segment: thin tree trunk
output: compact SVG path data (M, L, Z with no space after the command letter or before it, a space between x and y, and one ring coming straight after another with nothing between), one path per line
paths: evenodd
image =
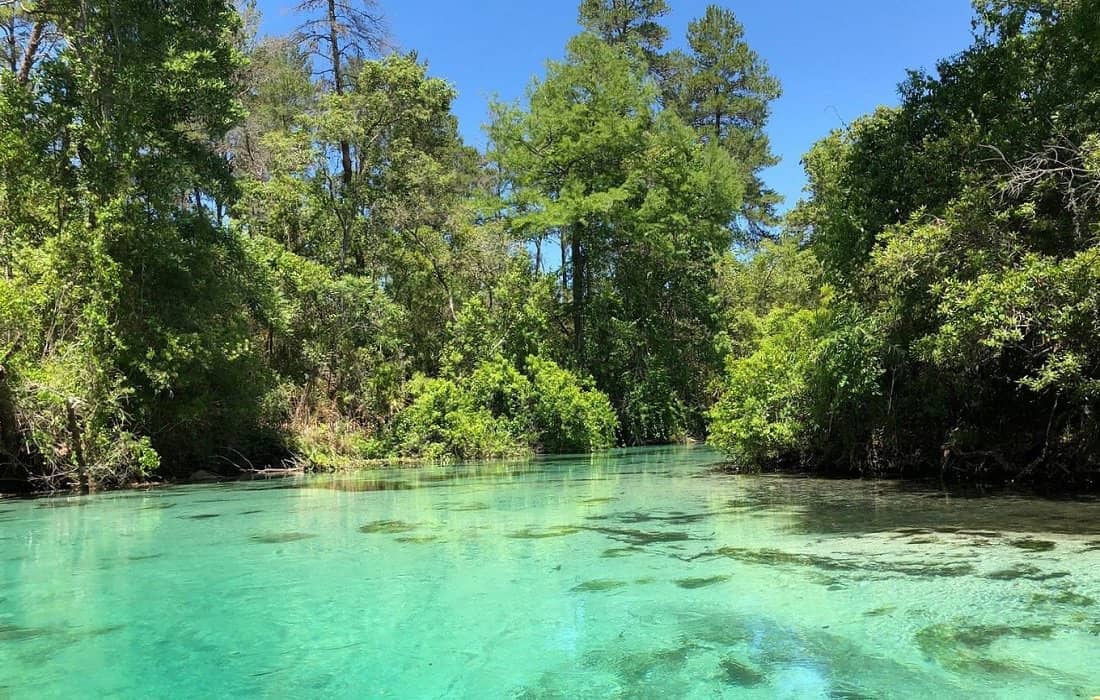
M580 237L575 230L571 242L572 268L572 289L573 293L572 306L574 329L574 340L576 361L579 368L586 367L585 356L585 320L586 274L584 254L581 244Z
M0 454L6 455L12 462L13 468L17 463L20 450L19 438L20 432L15 410L14 402L8 382L8 375L5 365L12 356L18 351L22 344L22 337L20 336L0 360Z
M17 74L18 66L18 47L16 34L17 18L14 10L10 16L10 20L7 28L8 50L8 67L11 74L13 75Z
M25 50L22 59L18 72L17 81L20 85L24 85L28 82L31 69L33 65L45 28L45 20L39 20L34 25Z
M328 0L329 36L332 66L334 91L337 96L342 96L344 92L343 75L341 71L341 65L335 0ZM343 188L343 198L348 197L351 188L353 168L350 143L342 139L339 144L341 156L341 180ZM344 272L347 257L350 249L350 226L344 226L342 232L339 271Z
M86 493L89 489L87 467L83 450L81 430L80 432L75 410L75 404L72 398L66 399L66 411L68 428L73 446L74 456L77 464L78 472L78 482L81 492Z
M566 300L568 291L567 244L564 234L559 232L560 256L561 284L561 299L564 304Z

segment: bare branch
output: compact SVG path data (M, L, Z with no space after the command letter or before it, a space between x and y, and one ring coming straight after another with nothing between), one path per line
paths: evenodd
M1021 199L1028 193L1045 184L1053 185L1062 196L1067 209L1072 215L1077 235L1081 235L1086 215L1100 208L1100 174L1088 166L1086 147L1064 134L1060 134L1057 138L1037 151L1011 163L1002 151L991 145L983 146L995 152L1008 169L1002 179L1002 198Z

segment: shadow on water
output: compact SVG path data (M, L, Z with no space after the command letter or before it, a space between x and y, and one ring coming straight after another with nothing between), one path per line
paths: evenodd
M788 530L797 534L835 534L852 535L921 529L927 534L943 533L992 537L1002 532L1073 534L1087 535L1100 534L1100 500L1093 496L1050 498L1005 490L982 492L975 489L939 490L922 483L894 481L839 480L780 475L745 476L712 474L710 478L726 482L739 490L740 497L727 505L734 507L751 508L751 512L790 515ZM1034 551L1049 551L1055 543L1040 539L1025 538L1014 541L1013 546Z
M507 537L514 539L543 539L561 537L573 535L581 532L583 528L570 526L554 526L542 528L527 528L507 534Z
M454 512L472 512L490 510L491 506L487 503L483 502L455 503L445 502L432 507L436 510Z
M662 513L658 511L646 512L634 511L611 513L591 516L587 516L585 520L606 521L612 521L625 524L661 523L673 525L684 525L698 523L721 515L739 513L741 510L725 509L691 514L676 512Z
M636 546L630 546L626 547L618 547L605 549L601 554L601 558L615 558L626 557L641 553L645 553L646 550L642 547Z
M926 657L948 670L970 672L975 670L1010 675L1020 672L1016 664L1008 664L989 658L988 653L992 645L1001 639L1010 638L1025 640L1050 640L1056 631L1052 625L1031 625L1019 626L997 625L973 625L963 622L959 624L938 624L924 628L916 634L915 641Z
M692 537L689 533L677 531L646 531L634 529L589 526L577 528L602 534L613 540L629 545L638 546L689 541L697 538Z
M55 644L70 644L111 633L124 629L123 625L116 625L88 628L66 629L47 627L27 627L5 623L0 623L0 645L7 643L17 643L46 638Z
M412 531L418 528L418 525L397 520L379 520L367 523L359 528L359 532L366 534L397 534Z
M437 535L412 535L410 536L399 536L394 538L395 542L406 544L430 544L442 541L441 537Z
M904 560L870 560L863 555L839 556L821 555L802 552L792 552L769 548L754 549L734 547L722 547L687 557L677 557L683 560L690 561L720 558L728 558L739 562L774 567L797 567L829 572L857 572L862 580L880 579L896 575L923 578L956 577L972 575L976 570L972 563L929 560L908 561Z
M158 502L143 506L139 509L144 510L163 510L172 508L178 505L177 503L173 502Z
M1075 607L1090 607L1096 605L1096 600L1088 596L1077 593L1070 587L1068 587L1048 593L1032 593L1029 609L1042 609L1048 607L1070 606Z
M695 589L707 587L725 582L731 579L731 575L717 575L712 577L684 578L675 580L674 583L681 588L688 589Z
M596 579L583 582L569 589L574 592L601 592L621 588L628 585L627 581L607 579Z
M1012 581L1019 580L1042 581L1055 580L1071 576L1070 572L1062 571L1047 572L1031 564L1018 563L1006 568L986 573L982 577L989 580Z

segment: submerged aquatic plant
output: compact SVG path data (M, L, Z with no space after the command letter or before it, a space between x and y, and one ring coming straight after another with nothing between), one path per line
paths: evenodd
M507 536L514 539L541 539L568 536L580 532L582 528L570 526L554 526L543 528L528 528L510 533Z
M293 532L277 532L273 533L269 533L254 535L249 538L254 542L269 544L278 544L294 542L314 538L319 536L311 533Z
M366 534L396 534L411 531L417 528L417 525L411 524L403 521L393 520L379 520L367 523L359 528L360 532Z
M706 587L718 584L730 580L731 576L727 575L716 575L716 576L697 578L686 578L674 580L674 583L678 586L685 589L694 589Z
M994 643L1001 639L1010 638L1030 640L1048 640L1054 635L1054 627L1050 625L986 625L941 623L924 628L916 634L915 641L925 656L948 670L957 671L981 670L1000 673L1015 672L1014 666L988 658L987 652Z
M573 587L569 590L576 592L594 592L605 591L623 587L627 585L627 581L604 579L596 579L594 580L586 581Z

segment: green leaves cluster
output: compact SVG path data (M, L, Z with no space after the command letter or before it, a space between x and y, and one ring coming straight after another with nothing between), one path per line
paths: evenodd
M659 87L648 75L644 52L633 51L619 15L628 9L615 5L604 25L592 25L603 35L583 34L570 41L564 62L550 64L546 79L531 86L527 109L499 104L490 131L494 152L508 183L504 200L510 226L525 232L539 246L556 241L561 252L559 297L572 351L568 363L595 378L598 386L609 394L621 421L623 440L629 443L665 442L701 432L707 384L720 363L712 351L715 311L709 291L716 261L735 239L731 226L749 184L747 172L722 145L686 124L674 110L660 107Z
M396 419L393 438L400 454L430 459L455 458L464 459L505 456L526 453L532 445L549 452L587 452L613 446L617 420L609 402L593 385L549 360L534 356L528 358L522 371L500 356L480 363L469 375L429 379L421 376L415 379L410 389L413 401Z
M714 439L743 464L758 467L792 460L838 470L919 471L1002 478L1088 479L1100 464L1096 394L1100 373L1097 267L1100 224L1100 171L1096 166L1100 85L1094 48L1100 37L1099 8L1093 0L1030 2L979 2L976 38L972 48L939 64L936 75L913 73L901 88L903 102L897 109L881 109L820 141L806 157L810 196L792 213L788 224L817 264L828 304L801 296L794 314L780 302L761 327L738 314L727 319L731 358L712 426ZM733 288L760 287L751 264L734 275Z

